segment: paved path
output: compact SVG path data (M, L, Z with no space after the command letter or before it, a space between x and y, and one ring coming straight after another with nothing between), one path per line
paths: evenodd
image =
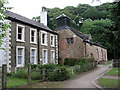
M77 77L77 78L70 80L66 81L64 85L61 87L59 88L96 88L92 83L93 79L94 80L99 76L105 72L109 69L109 66L99 65L97 66L99 67L94 70L86 73L82 75Z

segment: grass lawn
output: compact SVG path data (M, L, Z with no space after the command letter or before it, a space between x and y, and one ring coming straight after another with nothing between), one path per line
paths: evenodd
M120 75L120 71L117 70L120 70L120 68L112 68L110 71L105 74L106 75Z
M8 76L7 79L7 86L8 88L13 87L24 85L28 84L28 80L26 79L13 77ZM33 82L37 81L35 80L31 81Z
M116 79L111 79L101 78L97 80L99 81L98 82L100 86L107 88L118 88L118 80ZM119 79L119 83L120 85L120 81Z

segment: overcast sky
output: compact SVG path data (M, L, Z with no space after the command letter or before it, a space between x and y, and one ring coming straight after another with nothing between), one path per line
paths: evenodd
M90 3L93 1L91 0L8 0L9 2L9 6L13 7L13 9L11 11L26 17L31 19L31 18L35 16L39 16L41 11L41 7L44 6L48 8L52 8L56 7L63 8L67 6L75 6L75 7L79 4L89 4L93 6L101 4L107 2L111 2L114 0L101 0L101 3L99 2Z

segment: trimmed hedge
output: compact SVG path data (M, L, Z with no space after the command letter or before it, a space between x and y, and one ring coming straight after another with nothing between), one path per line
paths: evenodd
M64 65L71 66L73 66L77 64L77 65L81 65L86 64L91 62L95 62L94 58L66 58L64 61Z

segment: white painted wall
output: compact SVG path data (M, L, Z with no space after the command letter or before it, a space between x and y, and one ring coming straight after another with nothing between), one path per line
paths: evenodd
M6 54L6 50L1 49L0 50L0 66L2 66L2 64L6 64L6 58L7 60L6 56L7 52ZM6 39L7 38L5 38L3 43L1 47L0 48L5 48L6 49L6 42L5 44Z
M45 24L43 25L47 26L47 11L45 9L41 11L43 12L40 13L40 23Z

